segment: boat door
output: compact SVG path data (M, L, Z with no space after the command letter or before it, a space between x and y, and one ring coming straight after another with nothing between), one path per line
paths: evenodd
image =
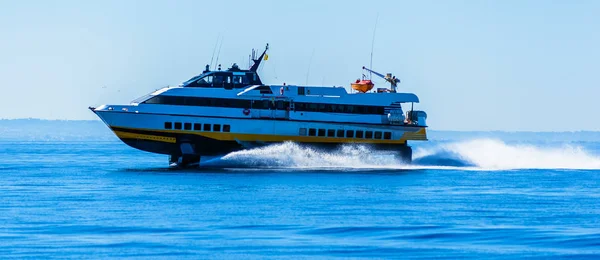
M289 99L285 98L267 98L259 100L253 101L252 106L252 117L259 118L287 119L289 119L289 112L291 109L293 104Z
M290 100L286 98L279 98L274 102L273 117L273 118L282 119L289 119L289 114L291 109L291 105L292 105Z

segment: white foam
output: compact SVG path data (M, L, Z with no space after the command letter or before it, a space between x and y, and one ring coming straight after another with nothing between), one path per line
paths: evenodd
M286 142L281 144L276 144L264 147L234 152L225 156L220 160L242 163L253 166L269 166L282 167L305 168L400 168L406 165L394 160L392 153L380 152L374 152L364 146L356 145L351 145L343 146L340 150L333 152L324 152L290 142Z
M438 153L445 150L458 155L463 160L479 168L486 169L590 169L600 169L600 157L592 155L579 146L575 146L568 144L564 144L551 147L544 147L527 144L507 144L499 140L491 139L478 139L441 145L431 151L421 151L420 157L426 154Z
M296 168L330 168L353 169L457 169L470 170L497 170L520 169L600 169L600 157L592 155L579 146L563 145L547 148L531 145L517 145L507 144L499 140L488 139L473 140L442 144L429 148L416 148L413 154L414 163L410 165L403 164L395 159L393 153L389 152L372 150L366 146L358 145L347 145L334 152L322 152L290 142L230 153L219 160L228 164L250 166Z

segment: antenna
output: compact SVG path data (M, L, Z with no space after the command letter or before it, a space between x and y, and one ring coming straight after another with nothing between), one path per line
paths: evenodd
M377 13L375 24L374 31L373 29L372 45L370 59L370 63L369 68L373 68L372 64L373 58L374 43L375 39L375 35L378 21L379 13ZM370 71L369 79L371 80L372 78L372 74Z
M219 47L218 54L217 52L217 57L215 63L215 68L218 63L219 58L220 54L220 52L222 45L223 41L223 37L221 37L221 41Z
M212 66L214 57L217 47L217 46L219 42L219 38L221 37L220 33L217 38L217 40L214 47L213 52L211 59L210 66Z

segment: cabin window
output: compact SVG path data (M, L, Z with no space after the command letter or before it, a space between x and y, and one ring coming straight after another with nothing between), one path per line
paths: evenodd
M223 125L223 132L230 132L230 125Z
M211 125L209 124L204 124L203 129L205 131L210 131L211 129Z
M318 104L318 112L325 112L327 111L326 108L327 105L325 104Z
M213 131L218 132L222 131L221 130L221 125L219 124L214 124L213 127Z
M362 130L358 130L357 132L356 130L356 138L363 138L363 131Z
M316 129L312 128L310 128L308 132L308 135L311 136L316 136Z
M175 122L174 126L176 126L173 128L180 130L182 129L182 123L180 122Z
M163 104L164 102L161 96L154 96L147 100L142 103L151 104Z
M302 136L306 136L307 134L307 129L305 128L300 128L299 131L299 135Z
M199 123L194 123L194 125L193 130L198 131L202 130L201 129L201 124Z
M305 87L298 87L298 95L305 95Z
M353 138L354 136L354 131L352 130L347 130L346 133L346 137L349 138Z
M167 129L172 129L172 122L165 122L164 124L164 128Z
M384 139L390 140L392 135L391 132L384 132L384 136L383 134Z
M324 129L318 129L318 136L323 137L325 136L326 132L326 130Z
M261 86L255 89L260 91L258 92L261 94L273 94L273 93L270 87L268 86L263 86L265 85Z
M374 138L377 139L381 139L382 137L382 132L377 131L377 132L374 133Z
M331 129L327 130L327 137L335 137L335 131L334 129Z
M369 139L373 138L373 132L371 131L366 131L365 134L365 138L368 139Z
M192 128L192 124L190 123L184 123L184 130L191 130Z
M337 130L337 137L342 137L343 139L344 135L344 130Z
M276 108L278 110L284 110L284 102L282 101L277 101L276 104L277 105Z

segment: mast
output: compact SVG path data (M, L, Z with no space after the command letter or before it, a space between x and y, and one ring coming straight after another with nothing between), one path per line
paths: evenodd
M261 62L266 54L266 53L269 48L269 44L267 42L265 50L263 52L259 57L258 59L252 59L254 63L250 69L250 71L256 72L257 71L259 67Z

